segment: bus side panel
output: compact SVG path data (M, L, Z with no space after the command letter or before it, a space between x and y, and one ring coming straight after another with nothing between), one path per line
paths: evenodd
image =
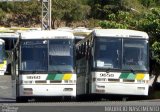
M77 81L77 95L85 94L85 76L78 76Z
M83 58L77 61L77 95L85 94L87 90L86 89L86 80L87 82L86 77L86 62L85 58Z

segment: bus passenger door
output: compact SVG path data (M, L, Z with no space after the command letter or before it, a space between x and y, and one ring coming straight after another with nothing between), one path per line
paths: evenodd
M16 58L16 54L14 54L18 51L13 51L11 57L12 55L11 68L11 74L12 88L12 96L16 98L16 88L17 82L16 84L17 79L16 81L18 74L17 72L18 68L18 62Z

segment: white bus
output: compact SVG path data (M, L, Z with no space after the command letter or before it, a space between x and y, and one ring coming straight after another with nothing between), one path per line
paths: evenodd
M75 67L74 61L75 63L74 54L74 37L72 33L63 31L52 30L50 31L35 31L23 32L20 34L20 38L18 48L19 48L18 55L19 65L17 78L15 78L15 80L17 79L16 93L16 97L17 101L26 100L34 98L35 99L41 97L61 97L61 95L64 99L65 97L69 97L74 99L76 96L76 75L74 65Z
M4 75L6 71L7 67L7 64L5 52L5 44L4 40L0 39L0 75Z
M77 95L94 94L101 94L105 95L106 94L129 95L141 95L145 96L148 95L149 85L148 83L149 79L149 42L149 38L147 33L139 31L120 29L95 29L89 36L78 43L76 45L77 63L76 61L77 71Z
M4 40L5 44L5 47L4 47L6 54L6 59L5 64L7 65L7 69L5 73L6 74L12 75L11 74L11 69L12 57L11 59L12 55L12 51L19 37L19 35L13 31L8 29L2 30L0 28L0 39Z

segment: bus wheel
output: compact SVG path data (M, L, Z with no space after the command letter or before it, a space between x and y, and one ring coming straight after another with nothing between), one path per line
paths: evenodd
M76 101L76 97L71 96L71 101L74 101L72 102Z
M155 89L154 91L154 85L153 87L149 87L148 96L149 99L153 99L154 97L154 93Z
M22 102L22 98L20 97L16 97L16 101L17 103L21 103Z
M16 97L16 101L17 103L21 103L28 102L28 98L20 97Z

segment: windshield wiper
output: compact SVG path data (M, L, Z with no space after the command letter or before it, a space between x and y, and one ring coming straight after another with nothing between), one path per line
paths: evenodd
M132 66L130 65L129 64L130 70L133 74L137 74L136 73Z
M104 71L107 73L112 69L110 68L108 68Z
M56 70L52 72L57 73L58 73L62 74L63 72L59 70Z
M41 72L39 71L35 70L30 72L33 74L38 74L36 73Z
M119 70L119 68L106 68L105 71L107 73L111 70Z

